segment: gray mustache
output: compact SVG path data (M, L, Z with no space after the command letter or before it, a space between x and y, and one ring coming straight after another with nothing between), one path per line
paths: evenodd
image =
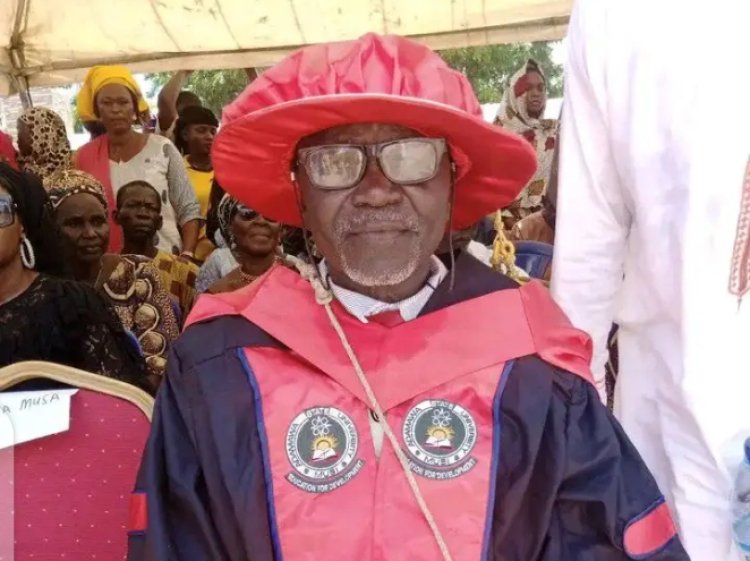
M347 217L337 222L334 227L334 231L338 237L342 237L351 232L370 227L389 226L397 225L402 228L417 232L419 229L419 223L416 217L412 215L405 215L401 213L390 211L365 211Z

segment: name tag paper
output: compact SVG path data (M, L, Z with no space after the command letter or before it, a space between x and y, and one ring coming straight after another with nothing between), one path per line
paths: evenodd
M67 431L70 425L70 417L71 397L79 390L75 389L52 390L0 393L0 448L4 448Z

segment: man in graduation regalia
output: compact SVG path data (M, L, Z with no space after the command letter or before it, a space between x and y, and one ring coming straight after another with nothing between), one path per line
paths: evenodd
M535 154L522 138L482 122L480 106L466 78L425 47L403 38L368 35L357 41L305 47L263 74L226 110L212 156L220 185L265 217L311 231L321 263L278 265L244 290L200 299L171 355L132 504L129 560L190 561L407 561L562 561L687 560L661 493L626 436L601 404L589 378L590 341L570 325L539 284L520 286L464 254L449 269L433 255L447 229L462 229L513 200L535 171Z

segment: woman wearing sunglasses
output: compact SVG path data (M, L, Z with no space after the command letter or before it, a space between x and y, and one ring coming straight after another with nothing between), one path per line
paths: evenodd
M65 268L57 228L53 220L47 195L38 179L30 175L19 173L4 163L0 163L0 327L0 367L24 360L41 360L59 363L117 378L146 389L145 364L113 311L92 287L64 278Z
M229 241L230 248L216 251L211 256L218 254L213 263L206 262L199 273L197 284L207 287L204 292L215 294L233 291L248 285L267 271L280 257L280 248L282 233L281 225L264 217L255 211L243 205L229 195L225 195L218 206L218 217L222 236ZM230 272L221 274L222 270L228 268Z

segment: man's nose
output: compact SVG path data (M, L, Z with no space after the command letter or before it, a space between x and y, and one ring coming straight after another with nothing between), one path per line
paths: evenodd
M383 207L400 203L403 198L403 191L402 186L391 181L381 170L379 163L375 157L370 157L367 161L367 166L364 174L360 182L355 188L355 192L352 200L355 206L360 206Z
M94 227L91 222L86 222L81 236L87 238L96 237L96 231Z

